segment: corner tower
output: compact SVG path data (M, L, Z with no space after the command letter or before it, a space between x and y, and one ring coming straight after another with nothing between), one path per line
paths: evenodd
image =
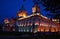
M34 3L34 6L32 8L32 12L33 14L38 13L40 13L40 6L39 8L38 4Z

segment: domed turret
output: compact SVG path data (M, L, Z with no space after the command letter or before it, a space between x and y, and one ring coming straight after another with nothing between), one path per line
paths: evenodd
M37 4L33 4L35 5L32 7L32 13L34 14L35 13L39 13L40 12L40 8Z
M14 24L15 22L14 18L12 17L11 16L10 23L10 24Z
M25 10L23 6L22 7L20 10L19 12L18 10L17 17L19 18L22 17L20 18L25 17L27 16L27 12Z
M7 24L9 23L9 21L7 17L4 19L4 23Z
M25 11L22 11L18 12L17 16L20 17L26 17L27 16L27 12Z

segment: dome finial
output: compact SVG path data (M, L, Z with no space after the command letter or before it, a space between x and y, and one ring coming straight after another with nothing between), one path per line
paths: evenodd
M18 11L17 16L19 18L26 17L27 15L27 13L24 7L24 5L22 5L20 10Z
M22 5L20 10L23 11L21 10L25 10L24 5Z
M33 0L34 4L40 4L40 0Z

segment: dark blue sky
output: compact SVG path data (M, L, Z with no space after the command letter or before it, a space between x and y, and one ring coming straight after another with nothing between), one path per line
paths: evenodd
M33 4L32 0L26 0L24 3L23 0L0 0L0 22L4 22L3 21L6 16L10 19L12 17L14 17L15 18L18 10L20 9L23 4L25 8L29 15L30 13L31 15L32 9L32 7L34 3ZM41 14L43 14L41 15L48 16L45 14L50 12L46 12L42 9L44 9L44 5L43 7L41 3L40 5Z

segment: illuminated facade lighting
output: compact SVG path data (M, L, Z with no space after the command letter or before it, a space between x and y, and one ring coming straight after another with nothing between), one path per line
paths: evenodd
M15 31L17 29L18 32L34 32L32 33L41 32L50 32L48 31L54 32L58 32L59 30L59 26L58 28L59 24L58 21L60 20L56 19L52 19L52 21L48 18L40 14L40 7L39 9L38 5L34 5L32 8L32 14L28 16L26 11L24 10L22 10L18 11L17 16L15 21L11 19L11 21L10 21L7 19L4 20L4 23L8 25L9 24L11 28L12 25L12 28L14 24L17 28L14 28L11 30ZM10 28L9 29L10 31Z
M10 23L7 17L4 21L5 25L6 24Z
M36 11L36 7L33 7L32 10L33 13L37 12Z

